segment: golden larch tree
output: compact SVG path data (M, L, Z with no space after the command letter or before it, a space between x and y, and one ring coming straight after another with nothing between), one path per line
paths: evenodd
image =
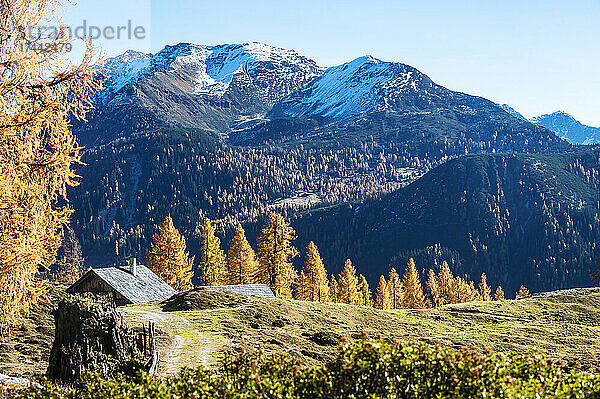
M80 148L71 130L71 121L84 118L92 106L93 95L101 86L99 62L95 59L95 52L90 41L79 65L70 61L71 42L66 29L59 29L56 35L40 34L40 27L48 25L48 20L57 26L63 26L59 12L64 8L59 0L3 0L0 9L0 290L0 333L7 332L20 313L27 312L32 305L45 296L46 286L35 276L40 266L50 267L61 243L61 227L67 224L72 211L66 200L67 187L77 185L77 177L71 166L80 162Z
M376 291L374 307L380 309L391 309L391 305L390 292L389 288L384 276L381 274L379 281Z
M356 270L351 261L347 259L344 267L338 279L339 292L338 297L338 301L341 303L360 305L361 298L358 289L358 278L356 275Z
M254 251L248 242L243 227L239 223L231 243L226 258L228 283L233 285L240 284L251 284L257 282L258 262Z
M439 273L438 271L437 279L439 294L439 302L438 306L446 304L451 303L452 292L454 285L454 277L447 262L443 260Z
M494 296L494 300L497 301L501 301L505 299L505 295L503 290L501 286L498 286L495 292Z
M441 306L443 303L442 292L441 294L440 286L438 282L438 278L433 269L430 269L428 273L428 278L426 284L427 289L429 293L430 298L431 306L436 307Z
M481 274L481 279L479 284L479 288L478 299L482 301L491 301L492 299L491 292L491 288L488 284L487 281L487 277L485 273Z
M277 213L271 213L268 217L258 238L258 243L257 252L259 264L258 277L258 281L268 284L270 286L277 298L288 299L292 297L292 287L296 280L298 275L292 263L292 259L298 255L298 251L292 246L291 242L296 238L294 229L286 222L283 216Z
M466 282L457 276L451 280L449 288L446 294L446 303L451 304L456 304L464 301L464 292L468 289L468 285L465 289Z
M479 292L475 285L473 281L468 281L468 284L470 292L470 298L466 299L465 302L468 301L477 301L479 297Z
M310 282L307 277L303 270L301 272L296 281L296 288L294 294L294 299L299 300L305 301L309 300Z
M358 288L360 299L360 304L364 306L369 306L369 307L373 306L373 302L372 295L370 288L366 279L364 275L360 274L358 280L359 281Z
M200 264L201 278L202 283L207 286L211 286L224 285L228 283L227 267L225 254L221 247L220 239L215 234L215 230L210 220L205 218L201 228Z
M338 302L339 294L339 285L333 273L330 277L330 285L329 283L330 289L330 293L329 297L330 297L329 301L332 302Z
M466 280L460 277L455 277L452 283L451 289L449 295L449 303L461 303L465 302L474 301L478 299L479 294L478 290L474 287L474 283Z
M397 309L401 308L402 297L403 295L401 281L398 273L395 268L392 268L389 273L388 287L389 291L391 309Z
M402 282L403 290L403 295L401 304L403 308L410 308L417 309L426 307L426 299L422 287L419 274L413 259L410 258L404 273Z
M515 296L515 298L516 300L528 297L530 296L530 292L529 291L525 286L521 286L517 292Z
M311 241L307 247L304 266L298 286L303 292L303 300L323 302L329 301L330 295L330 288L326 270L316 245Z
M151 247L147 254L147 259L148 267L163 280L176 290L181 291L187 290L192 288L191 280L193 275L193 266L194 256L190 257L186 249L186 243L184 238L175 227L171 217L167 216L163 222L159 227L158 231L153 235Z

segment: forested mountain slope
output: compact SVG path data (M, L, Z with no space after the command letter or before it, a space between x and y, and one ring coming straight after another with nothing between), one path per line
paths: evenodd
M125 256L144 256L152 235L166 215L171 214L177 227L189 240L188 244L193 251L197 248L197 226L200 218L206 216L217 220L217 225L229 229L239 221L249 223L259 220L273 210L293 212L311 206L323 206L374 197L394 190L415 179L429 164L396 153L374 143L367 143L361 147L314 147L299 145L284 148L277 146L251 147L230 147L221 143L213 134L202 130L166 129L137 134L86 151L83 159L86 164L79 167L77 171L83 178L80 186L71 189L70 198L74 205L73 223L89 261L95 265L110 264Z
M534 291L590 284L587 268L594 267L598 254L597 244L600 240L599 223L599 152L539 155L513 154L478 155L462 157L448 162L434 169L411 185L378 199L361 204L347 204L319 211L309 212L293 223L300 236L316 241L327 264L340 269L344 258L350 257L372 282L392 266L401 270L409 257L414 257L422 272L439 265L444 260L449 261L459 274L466 274L475 279L483 272L487 273L489 281L502 285L509 292L514 292L522 283Z

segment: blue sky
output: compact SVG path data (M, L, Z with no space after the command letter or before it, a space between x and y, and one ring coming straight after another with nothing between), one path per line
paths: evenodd
M444 86L512 105L527 117L561 109L585 123L600 127L600 0L542 1L535 0L423 1L292 1L280 0L276 1L108 0L79 0L78 5L65 7L65 20L74 27L84 21L97 26L124 25L130 19L134 26L143 26L147 34L143 40L98 40L108 56L114 56L130 48L150 52L158 51L166 45L184 41L205 44L257 41L286 48L291 48L325 66L336 65L366 54L385 60L404 62L417 68Z

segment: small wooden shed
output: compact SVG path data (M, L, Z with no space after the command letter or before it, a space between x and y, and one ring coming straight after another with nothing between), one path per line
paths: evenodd
M87 292L112 294L116 304L120 306L128 304L165 300L177 293L174 289L144 265L137 264L134 259L130 266L114 267L107 267L91 269L83 275L80 279L66 290L70 293L78 293Z

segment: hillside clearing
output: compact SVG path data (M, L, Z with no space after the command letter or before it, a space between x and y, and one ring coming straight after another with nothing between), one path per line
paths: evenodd
M336 342L364 336L392 341L422 341L456 348L471 347L481 351L532 353L540 352L595 371L599 367L600 341L598 334L600 327L600 289L581 289L555 293L551 295L543 294L517 301L477 302L446 306L438 309L383 311L371 308L329 303L316 303L242 296L231 293L196 290L181 294L175 300L186 305L187 310L165 310L174 308L159 303L128 306L121 308L129 324L134 326L150 319L156 322L160 335L161 365L158 372L169 376L182 366L216 365L225 354L262 347L267 353L288 353L302 358L309 364L317 364L333 359L338 349Z
M532 353L539 352L568 361L593 371L600 369L600 289L577 289L540 294L518 301L476 302L447 306L439 309L383 311L371 308L329 303L316 303L286 300L272 300L223 292L197 290L179 295L167 304L155 303L132 305L119 308L130 327L139 328L151 319L157 326L160 357L159 375L173 375L183 366L193 367L201 364L210 367L217 366L225 354L262 347L267 353L288 353L304 359L306 363L315 365L333 359L337 352L339 341L365 336L392 341L421 341L456 348L464 347L505 352ZM0 345L0 373L31 378L39 377L45 372L54 333L52 310L64 287L54 286L49 295L50 301L37 306ZM165 310L187 308L183 310Z

